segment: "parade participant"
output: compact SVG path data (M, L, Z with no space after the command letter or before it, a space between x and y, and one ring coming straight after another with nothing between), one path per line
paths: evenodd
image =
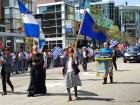
M81 86L81 82L78 74L80 71L78 68L77 64L75 63L74 56L74 50L70 48L68 52L68 57L66 57L66 59L63 65L62 73L63 73L65 81L68 94L68 101L72 101L72 99L70 89L73 88L74 88L75 94L75 99L78 99L77 90L77 86Z
M11 82L10 80L10 76L12 69L12 55L10 55L10 49L6 48L4 48L4 52L3 59L2 58L0 62L2 65L1 73L2 79L3 92L2 95L6 95L7 94L6 83L6 81L11 88L12 92L14 91L14 87Z
M117 71L117 66L116 62L117 58L117 46L114 46L113 49L113 55L112 59L115 70Z
M107 82L107 78L109 73L110 79L110 83L113 83L113 72L112 61L111 60L107 60L104 62L105 67L104 68L105 70L105 74L103 78L104 78L104 80L103 84L106 84ZM113 49L109 48L109 46L107 42L104 42L103 47L105 47L101 49L101 52L105 54L106 53L111 53L110 59L111 57L112 59L112 50Z
M36 94L46 94L46 88L45 83L46 73L44 68L43 70L44 61L43 54L39 53L38 51L38 47L36 44L33 48L32 63L32 67L30 73L30 82L29 86L28 91L29 92L27 96L29 97L33 97L35 93Z
M87 71L87 67L88 57L88 52L85 47L83 47L82 52L82 66L85 73Z

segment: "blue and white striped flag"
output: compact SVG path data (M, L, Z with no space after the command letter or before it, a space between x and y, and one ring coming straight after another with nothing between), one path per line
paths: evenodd
M61 56L62 54L62 49L59 47L55 47L55 48L51 55L52 55L55 60L57 57L57 56Z
M113 39L110 41L110 45L113 47L117 45L118 43L118 41Z
M22 18L24 25L24 29L27 36L28 37L32 37L39 38L40 32L39 24L37 22L31 13L20 0L18 0L19 9L22 15L23 15Z

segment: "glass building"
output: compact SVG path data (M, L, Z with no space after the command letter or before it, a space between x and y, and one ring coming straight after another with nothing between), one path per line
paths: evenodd
M3 0L0 0L0 32L5 32L5 26L4 21L4 17L3 4Z
M18 28L22 26L21 16L20 12L18 8L18 4L17 0L4 0L3 4L4 2L4 10L5 20L6 28L6 32L15 32L15 33L19 31ZM32 4L31 0L26 0L26 3L25 0L21 0L24 2L22 3L25 3L27 8L31 11L32 11Z
M102 12L101 16L103 16L108 19L112 20L114 23L114 24L118 25L118 20L119 22L118 13L119 15L118 10L119 9L115 6L115 2L113 1L99 1L97 2L92 2L91 5L92 6L94 7L92 8L96 7L94 8L99 8L103 11Z
M24 35L20 33L22 27L23 28L21 19L21 15L19 10L18 8L18 4L17 0L1 0L3 1L2 4L4 18L4 22L3 20L5 27L5 33L1 33L0 36L1 37L2 37L5 43L6 48L7 47L11 47L14 51L17 50L17 44L24 44L23 36ZM32 11L32 2L33 4L32 0L20 0L24 3L25 3L27 8L31 11Z
M130 35L131 38L132 36L132 42L134 42L134 44L139 37L140 39L140 29L139 31L140 25L140 7L138 6L129 6L125 5L127 6L119 6L119 10L120 24L121 29L124 29L121 31L126 32Z
M49 3L45 4L41 4L37 5L37 14L41 14L41 24L43 32L45 35L46 40L45 47L47 48L51 48L58 47L65 48L69 46L75 41L75 37L76 37L74 29L75 29L74 26L75 14L74 16L75 9L72 5L66 4L66 3L62 1L62 2Z

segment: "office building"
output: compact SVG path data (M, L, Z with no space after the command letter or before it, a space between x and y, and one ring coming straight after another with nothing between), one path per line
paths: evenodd
M132 43L136 43L137 39L139 39L140 37L140 29L139 31L140 25L140 6L132 6L123 5L119 6L119 12L120 22L120 26L122 30L123 34L125 32L127 32L130 37L131 37L132 41Z
M74 30L75 28L74 22L75 20L75 14L74 16L75 11L73 6L68 4L63 1L61 2L56 2L52 3L42 4L37 5L37 14L40 14L42 19L41 18L41 23L42 29L45 35L46 40L45 47L47 48L51 48L58 47L58 46L62 48L66 48L70 46L76 39L76 35Z
M24 33L21 33L22 28L23 30L23 25L21 19L21 15L19 11L18 6L17 0L1 0L0 7L1 8L0 13L4 15L1 15L0 19L2 19L3 25L3 29L0 28L0 32L1 30L3 31L1 32L0 33L0 37L1 37L3 41L5 46L8 47L12 47L10 48L14 50L13 51L17 50L17 47L19 50L19 47L24 45L24 35L25 37ZM27 8L31 11L32 11L32 3L34 3L29 0L22 0L23 3L25 3Z

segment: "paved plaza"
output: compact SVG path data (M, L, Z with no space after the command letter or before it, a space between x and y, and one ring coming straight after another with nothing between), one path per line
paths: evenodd
M117 63L118 65L118 71L114 71L114 83L112 84L109 83L109 77L108 80L108 84L103 85L102 83L102 79L96 76L95 64L94 62L90 63L88 63L88 72L83 72L83 71L80 65L81 70L80 75L82 82L82 86L78 88L79 100L74 100L74 94L73 97L73 101L69 102L67 101L68 99L67 93L66 91L64 82L63 77L60 73L61 68L48 69L46 79L47 93L44 97L39 95L34 97L27 97L27 89L29 84L30 76L29 78L29 73L30 72L17 75L13 74L11 78L11 80L13 83L15 87L15 92L11 94L11 90L7 85L9 91L8 95L4 96L0 95L0 105L140 105L140 64L138 63L127 63L123 64L122 59L118 59ZM2 92L2 87L0 84L0 92Z

